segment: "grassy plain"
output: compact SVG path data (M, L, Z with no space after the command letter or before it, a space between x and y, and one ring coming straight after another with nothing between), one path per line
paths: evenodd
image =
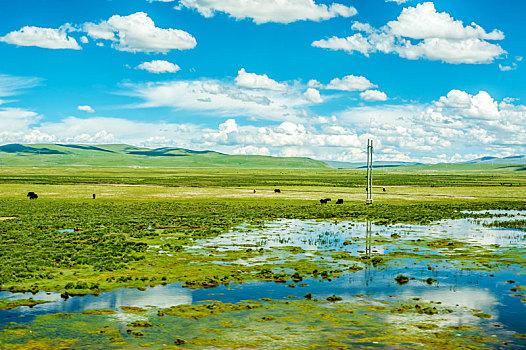
M286 218L333 220L369 220L384 224L403 222L424 224L445 218L482 217L486 215L461 212L467 210L526 210L526 172L512 170L445 172L375 172L375 205L365 206L364 171L306 170L245 170L110 168L71 167L65 168L3 167L0 172L0 289L12 291L57 291L65 295L94 294L120 287L140 288L174 282L184 283L187 288L200 288L250 280L290 281L324 273L328 276L361 269L368 264L395 264L406 259L445 260L466 269L497 269L512 265L526 267L525 255L516 250L476 247L453 241L444 242L426 238L413 242L404 241L397 253L377 256L374 263L369 256L338 256L338 263L298 258L299 250L281 249L281 259L254 266L234 263L270 253L253 246L230 252L219 252L212 249L188 249L201 239L215 237L246 221L254 228L264 227L266 220ZM39 194L38 200L29 200L25 196L29 190ZM423 248L430 250L426 256L415 255L414 250ZM328 205L321 205L318 199L328 197L334 200ZM448 344L448 335L444 333L440 344ZM337 198L345 199L343 205L334 204ZM357 329L342 329L338 332L353 332ZM418 336L407 344L419 343ZM328 329L326 343L332 340ZM317 322L309 317L305 323ZM230 264L216 264L219 260Z
M168 272L175 259L155 263L153 269L148 262L159 258L146 247L159 244L161 237L177 234L178 243L173 250L191 244L192 239L215 236L247 220L257 223L276 218L304 218L373 220L384 223L403 222L426 223L444 218L466 217L459 210L510 209L526 209L526 176L525 172L455 173L424 174L419 172L375 173L375 203L372 207L364 204L363 171L237 170L84 168L1 168L0 173L0 231L2 235L0 261L5 268L0 272L0 286L4 289L41 289L65 291L66 283L89 282L93 293L119 286L150 284L140 280L140 272L154 277L154 285L163 282L187 282L200 267L192 266L179 273ZM228 276L232 269L224 266L207 266L213 275ZM328 197L344 199L344 205L320 205L318 199ZM181 262L198 259L180 250L175 252ZM24 196L30 190L40 195L38 200L29 200ZM234 279L241 280L251 276L235 273ZM56 232L69 228L74 232ZM275 193L273 188L280 188L281 193Z

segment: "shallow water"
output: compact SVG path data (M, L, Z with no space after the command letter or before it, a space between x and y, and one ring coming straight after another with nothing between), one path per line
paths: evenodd
M459 269L444 261L403 259L387 266L369 266L354 273L346 272L342 276L329 280L305 278L301 283L307 286L288 287L293 283L257 282L223 285L216 288L193 290L184 288L179 284L153 287L142 291L135 289L119 289L96 296L71 297L66 300L61 299L60 294L41 292L36 294L0 292L0 299L18 299L31 297L35 299L53 301L30 308L25 307L15 310L0 310L0 327L12 321L28 322L38 315L61 312L73 313L93 309L113 309L118 311L121 306L147 306L166 307L182 304L195 304L208 300L236 303L240 301L267 298L282 300L294 298L301 299L308 292L321 301L333 294L341 296L343 301L370 300L409 300L420 297L423 302L435 301L448 306L456 306L480 310L494 317L489 321L470 318L461 318L456 314L445 318L444 322L452 325L481 323L501 326L504 330L526 334L526 305L515 295L525 291L513 292L509 290L518 285L526 286L526 273L517 266L491 272ZM343 251L352 255L383 254L396 251L398 243L425 237L441 239L454 239L475 245L526 248L526 233L520 230L487 228L482 223L497 220L509 220L510 216L486 219L445 220L429 225L417 225L401 224L385 226L361 222L342 221L282 220L267 222L264 228L254 229L247 223L215 238L197 241L195 246L186 249L215 249L219 251L262 248L270 253L272 249L283 247L298 247L306 251L297 254L299 258L321 259L324 252ZM394 279L399 273L414 278L404 285L397 284ZM371 238L385 238L391 241L383 244L371 244ZM514 219L526 217L525 212L512 212ZM244 260L244 264L258 264L258 257L254 261ZM397 244L392 243L392 235L399 235ZM426 283L426 278L433 278L436 282Z

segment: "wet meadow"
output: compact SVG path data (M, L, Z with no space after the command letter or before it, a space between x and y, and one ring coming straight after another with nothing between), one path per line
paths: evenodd
M308 170L249 170L94 168L0 168L0 349L120 349L124 348L221 349L408 348L473 349L526 348L526 174L520 171L456 172L376 172L373 205L365 206L364 171ZM26 198L28 190L39 194L37 201ZM318 200L332 198L324 205Z

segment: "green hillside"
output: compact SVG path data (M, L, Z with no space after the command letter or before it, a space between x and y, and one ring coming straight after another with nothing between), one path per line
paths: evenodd
M31 145L9 144L0 147L0 166L29 166L42 167L65 166L91 166L114 167L169 167L192 168L210 168L281 169L327 169L331 167L325 163L308 158L292 157L277 157L250 155L228 155L212 151L195 151L179 148L172 148L168 147L153 149L120 144L100 145L60 144L37 144Z

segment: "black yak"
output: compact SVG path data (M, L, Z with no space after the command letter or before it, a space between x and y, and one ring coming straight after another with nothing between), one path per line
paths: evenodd
M338 199L336 203L337 204L343 204L343 199Z
M280 189L275 189L274 192L277 193L281 193Z
M35 199L39 198L38 197L38 195L36 193L32 192L28 192L27 196L30 200Z
M327 204L327 200L325 199L320 199L320 203L323 204Z

